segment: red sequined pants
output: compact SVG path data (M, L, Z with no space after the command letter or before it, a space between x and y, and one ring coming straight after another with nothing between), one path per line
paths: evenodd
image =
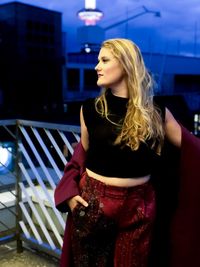
M155 194L151 184L148 182L142 185L129 188L124 188L113 186L108 186L103 183L84 174L80 182L81 195L90 205L86 208L79 204L73 211L73 222L71 236L74 266L77 267L147 267L148 256L150 248L150 244L154 219L155 219Z

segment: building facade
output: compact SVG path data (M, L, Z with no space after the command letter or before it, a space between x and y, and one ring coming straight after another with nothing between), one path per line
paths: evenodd
M15 114L23 117L24 115L45 112L49 110L56 109L62 102L62 66L63 62L62 51L62 38L61 23L62 17L60 12L53 11L17 2L8 3L0 5L0 95L0 108L9 114Z
M181 56L157 54L143 53L145 63L148 69L152 74L156 83L155 84L155 94L164 96L177 95L182 95L187 103L190 109L195 111L200 109L200 58ZM97 95L99 93L99 89L96 84L97 78L96 72L94 68L97 63L98 54L96 52L88 53L80 52L82 53L71 53L67 55L67 60L65 70L65 76L63 77L65 86L63 89L64 101L82 100L88 97Z
M200 58L193 57L158 54L143 53L144 60L147 67L153 76L155 82L155 86L154 90L156 95L159 95L167 106L172 110L176 117L185 122L185 125L192 129L193 127L198 128L198 132L200 132ZM66 106L69 106L78 101L80 105L85 98L98 96L100 88L96 86L97 76L96 72L94 68L97 63L98 52L93 52L89 53L81 52L79 53L69 53L67 57L65 69L63 77L63 100ZM75 110L76 114L78 114L79 110ZM80 106L77 105L78 109Z

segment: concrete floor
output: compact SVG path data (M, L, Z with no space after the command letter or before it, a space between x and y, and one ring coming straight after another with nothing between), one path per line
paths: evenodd
M29 248L24 248L24 249L23 253L18 253L16 252L15 243L7 243L9 244L0 245L0 267L58 267L59 265L59 260L51 256L47 255L43 253L39 253Z

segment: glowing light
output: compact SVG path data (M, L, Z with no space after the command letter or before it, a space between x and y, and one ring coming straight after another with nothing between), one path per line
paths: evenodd
M96 9L96 0L85 0L85 9Z
M96 25L96 22L101 19L103 15L102 12L95 10L96 11L92 11L83 10L79 12L78 15L81 20L85 21L85 25Z
M7 168L9 169L11 164L12 164L12 147L4 147L0 146L0 173L4 173L8 171Z
M100 20L102 18L103 14L103 12L97 9L96 8L96 0L85 0L85 8L79 11L78 14L79 19L83 20L87 26L90 25L96 25L96 22Z
M0 147L0 164L5 165L8 160L9 156L9 153L7 149L2 147Z
M90 53L91 51L91 49L88 44L85 44L85 51L86 53Z

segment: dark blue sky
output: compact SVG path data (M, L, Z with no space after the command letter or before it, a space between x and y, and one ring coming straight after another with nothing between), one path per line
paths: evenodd
M96 7L104 12L104 18L97 24L102 27L106 27L126 18L142 12L144 6L150 10L154 11L158 11L161 13L161 17L156 17L151 13L147 13L110 30L106 31L105 38L124 37L130 38L138 44L142 51L146 51L173 54L182 54L192 56L200 56L200 4L199 0L96 0ZM63 29L67 34L67 46L69 51L74 51L79 50L76 34L78 27L85 24L77 18L76 13L85 6L85 0L22 0L21 2L57 11L62 12L62 19ZM1 0L2 5L4 3L13 2L11 0Z

